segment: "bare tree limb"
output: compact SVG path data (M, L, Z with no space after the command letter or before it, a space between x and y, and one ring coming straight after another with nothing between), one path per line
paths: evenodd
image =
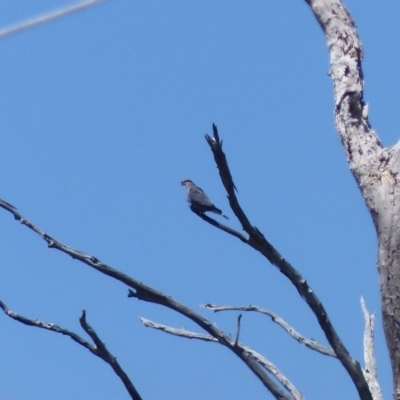
M248 242L248 238L239 232L231 228L230 227L215 220L204 213L199 212L193 209L190 210L197 215L202 219L210 224L235 237L236 237L243 242L246 243Z
M223 345L235 353L250 369L260 380L267 389L278 399L289 400L286 394L276 385L272 382L269 377L252 356L240 348L234 346L234 341L226 334L214 326L211 322L187 307L181 304L165 294L154 289L103 263L97 258L80 251L67 246L55 239L21 215L15 207L0 199L0 206L12 214L16 220L20 221L24 225L37 234L47 243L48 247L58 250L64 253L96 270L125 284L133 290L129 290L128 297L133 297L148 302L161 305L177 312L190 319L207 332L217 339L219 343Z
M79 3L61 8L57 10L46 13L24 21L11 26L0 29L0 40L4 38L28 29L35 27L39 25L44 24L59 18L64 17L72 13L80 11L86 8L100 4L107 0L86 0Z
M267 370L276 377L281 384L291 393L296 400L305 400L301 393L281 371L271 362L263 356L249 347L244 345L240 345L250 354Z
M96 346L96 355L102 359L109 364L115 373L122 381L124 385L128 392L134 400L141 400L142 398L132 383L128 376L122 368L116 358L107 349L104 343L100 339L95 331L88 323L86 319L86 313L84 310L80 319L80 323L82 327L85 331L92 339Z
M146 292L136 290L136 292L129 290L128 297L135 297L139 299L162 305L166 307L174 310L190 319L207 332L221 344L225 346L237 355L257 376L276 399L284 400L288 400L291 398L275 384L260 366L256 359L241 347L239 346L235 346L235 341L230 337L220 330L209 321L198 314L177 302L170 297L168 297L146 286ZM184 336L184 330L181 330L181 336Z
M271 362L254 350L247 346L240 343L235 340L235 345L241 348L245 351L253 356L268 372L272 374L293 397L296 400L304 400L304 399L301 393L281 371ZM169 334L190 339L195 339L213 342L217 342L219 341L210 335L206 335L190 331L183 328L179 329L167 326L142 317L140 317L141 322L147 327L162 331Z
M351 357L348 351L340 339L330 320L326 311L318 297L298 271L288 262L284 258L266 239L256 226L252 225L240 205L235 192L236 188L233 182L232 176L224 153L222 149L222 142L219 137L218 130L215 124L213 124L213 136L205 135L206 140L209 145L212 152L220 174L221 180L228 194L228 198L231 208L238 219L241 223L243 228L249 235L248 244L267 258L271 264L277 267L281 273L287 277L296 288L300 295L306 302L318 320L319 324L336 355L350 376L362 400L372 400L371 394L359 363Z
M142 322L144 326L165 332L172 335L182 337L189 339L193 339L202 340L208 342L214 342L218 343L218 339L213 336L190 331L189 331L184 328L175 328L165 325L158 323L143 317L139 317L140 321Z
M202 306L205 308L211 310L215 312L226 311L234 311L257 312L269 316L273 322L274 322L284 329L287 333L300 343L305 345L305 346L322 354L336 358L336 355L332 349L324 346L313 339L308 339L302 335L298 332L290 325L277 314L267 309L255 306L218 306L210 303Z
M114 356L107 350L105 345L99 338L97 334L86 321L86 313L84 310L80 319L81 327L87 332L96 345L94 346L75 333L57 325L35 319L36 320L29 319L18 314L11 310L0 300L0 307L4 312L7 315L11 318L26 325L40 328L61 334L69 337L77 343L87 349L93 354L109 364L119 378L120 378L132 399L137 400L141 400L142 398L134 386L125 372L121 367Z
M365 320L364 339L364 354L365 368L363 369L364 375L367 381L374 399L375 400L383 400L383 398L378 379L377 374L376 360L374 352L374 334L375 314L370 314L368 311L363 297L360 298L361 306L363 314Z
M0 301L0 307L4 312L8 316L13 319L26 325L40 328L62 334L68 336L77 343L89 350L92 353L97 356L95 346L94 346L78 335L73 332L63 328L55 324L42 321L35 319L29 319L18 314L7 307L4 302Z

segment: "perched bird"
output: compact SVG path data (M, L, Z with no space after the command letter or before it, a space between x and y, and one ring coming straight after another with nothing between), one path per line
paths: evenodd
M228 217L223 214L221 210L214 205L209 199L202 189L194 184L190 179L186 179L181 181L181 185L186 187L187 200L189 203L192 211L202 213L210 211L223 216L224 218L229 219Z

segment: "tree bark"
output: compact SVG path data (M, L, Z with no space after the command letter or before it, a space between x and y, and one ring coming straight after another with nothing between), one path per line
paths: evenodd
M399 165L399 144L388 150L382 155L380 174L374 177L376 194L379 202L377 209L373 216L378 237L378 267L380 283L382 316L384 330L392 368L393 377L394 399L400 399L400 350L399 346L400 330L400 231L399 221L400 211L400 186L398 180L400 170Z
M400 201L400 187L398 179L400 170L399 157L400 145L398 144L390 148L383 147L376 133L371 127L368 120L368 106L363 99L363 75L361 65L363 54L361 44L352 18L340 0L306 0L325 33L331 60L330 75L334 84L335 118L336 128L345 150L347 160L372 217L378 237L378 269L380 282L381 302L383 325L393 373L393 399L400 399L400 350L399 346L400 330Z

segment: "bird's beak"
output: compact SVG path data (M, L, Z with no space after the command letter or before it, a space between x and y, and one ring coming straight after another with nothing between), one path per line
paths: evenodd
M181 186L185 186L184 182L182 180L181 185Z

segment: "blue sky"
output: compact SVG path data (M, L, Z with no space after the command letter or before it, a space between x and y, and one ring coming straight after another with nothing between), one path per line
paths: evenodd
M116 0L1 41L0 140L0 197L16 206L21 213L62 242L92 255L195 309L231 334L235 334L236 313L214 314L198 308L201 303L265 306L277 313L305 335L326 342L311 312L288 282L260 256L240 242L205 223L188 210L180 180L188 177L201 186L218 206L231 217L230 226L241 230L229 206L204 135L217 123L242 204L252 222L305 277L323 302L350 353L363 364L362 341L364 323L358 299L364 295L369 310L377 312L376 347L380 381L386 399L391 395L391 374L381 325L374 227L347 164L333 125L332 85L328 76L329 60L322 31L304 1L161 1L143 2ZM56 251L48 249L42 240L0 211L0 298L12 309L28 317L52 322L84 335L77 321L83 308L87 311L87 319L125 368L144 399L270 399L262 385L240 361L221 346L177 338L142 327L139 315L168 325L200 331L195 325L166 309L127 298L127 288ZM0 397L8 400L33 399L128 399L128 395L109 367L66 337L21 325L2 315L0 341ZM363 3L353 0L346 3L357 24L364 47L365 99L370 105L370 121L386 146L398 141L400 86L398 79L399 49L398 2ZM354 386L338 362L303 348L265 317L245 313L240 340L260 352L277 365L308 399L358 398ZM0 6L0 27L66 4L55 0L5 1Z

